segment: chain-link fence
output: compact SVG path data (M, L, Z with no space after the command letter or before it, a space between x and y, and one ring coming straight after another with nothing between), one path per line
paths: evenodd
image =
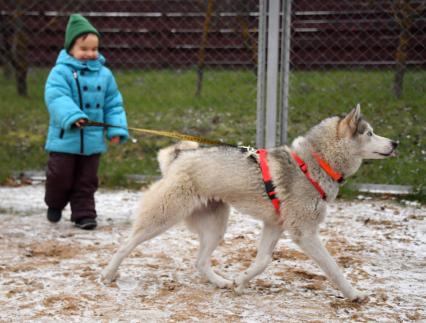
M152 0L95 0L87 1L1 0L1 21L0 50L3 69L3 92L9 103L11 92L30 97L25 102L35 111L31 121L37 120L40 125L27 127L41 136L31 142L37 144L46 128L47 116L42 100L43 84L63 44L67 20L70 13L78 12L86 16L101 33L101 51L115 75L124 98L130 126L176 131L218 139L233 143L256 144L256 113L259 1L201 0L166 1ZM332 114L341 114L360 102L368 119L372 121L378 132L401 141L403 154L397 160L368 165L358 180L399 184L407 183L422 188L425 171L425 124L426 56L426 17L424 1L405 0L317 1L293 0L291 4L290 79L288 122L290 139L306 130L321 119ZM137 144L113 149L109 158L104 158L104 179L117 177L122 173L158 173L155 158L155 151L171 141L165 138L142 137ZM5 122L1 124L8 136L22 143L22 138L6 127ZM44 159L40 157L34 166L39 166ZM5 118L14 119L12 111ZM18 146L17 151L29 149Z
M292 6L290 70L289 109L289 137L305 129L306 118L311 120L319 114L339 113L347 107L359 102L367 119L371 122L377 133L400 141L400 154L397 159L389 160L383 162L367 161L353 181L358 182L397 184L412 184L418 192L424 189L426 170L426 150L425 137L426 133L425 96L426 66L426 5L425 1L401 0L386 1L382 0L348 1L300 1L294 0Z

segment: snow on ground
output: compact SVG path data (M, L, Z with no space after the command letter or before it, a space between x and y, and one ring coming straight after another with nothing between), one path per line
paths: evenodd
M231 290L219 289L203 281L193 267L198 243L195 235L179 225L160 236L139 246L122 264L118 281L108 286L100 282L98 275L129 231L133 211L142 193L134 191L101 191L97 193L97 205L100 225L96 231L89 232L74 228L69 221L69 209L65 212L63 221L55 225L46 221L42 186L26 186L17 188L0 187L0 322L197 322L393 322L426 320L426 207L413 204L402 205L390 200L339 201L329 206L329 214L321 230L323 241L352 283L371 296L367 304L354 304L343 299L340 292L334 288L312 261L305 256L290 240L283 236L274 253L274 260L263 274L254 279L243 295L238 296ZM214 253L213 263L216 270L231 278L248 266L256 254L256 243L262 225L251 218L233 211L224 241Z

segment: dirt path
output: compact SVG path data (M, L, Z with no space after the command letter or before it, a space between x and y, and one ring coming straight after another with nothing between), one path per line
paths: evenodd
M44 190L40 185L17 188L0 187L0 322L42 321L87 322L341 322L350 320L360 322L390 322L426 320L426 219L426 208L415 204L405 206L389 200L373 200L333 203L329 209L329 215L321 231L323 240L348 277L357 287L370 295L370 302L362 305L353 304L341 298L341 294L325 278L322 272L286 237L282 238L274 253L274 261L263 274L254 279L243 295L239 296L230 290L220 290L201 280L193 265L198 243L195 236L181 225L138 247L120 268L120 277L116 283L106 287L99 280L99 274L128 232L132 214L141 193L130 191L101 191L97 196L98 211L100 215L100 228L91 233L72 228L67 211L58 226L47 223L42 199ZM261 227L257 221L234 212L224 241L214 255L215 270L231 278L250 264L256 253L256 243Z

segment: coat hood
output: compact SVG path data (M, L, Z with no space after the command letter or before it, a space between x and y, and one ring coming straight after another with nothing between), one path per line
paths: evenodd
M67 53L66 49L62 49L56 61L56 64L63 64L68 65L77 70L88 69L93 71L100 70L105 63L106 61L105 57L99 53L99 55L97 59L84 61L78 60L71 55Z

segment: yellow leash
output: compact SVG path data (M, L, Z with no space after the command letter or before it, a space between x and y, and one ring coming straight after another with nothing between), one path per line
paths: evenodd
M173 138L181 140L191 141L209 145L217 145L224 146L237 147L237 146L219 141L215 140L212 140L201 137L184 134L172 131L165 131L149 129L128 127L124 127L105 123L101 122L92 121L88 120L83 126L95 126L107 128L120 128L129 130L137 132L160 136Z

